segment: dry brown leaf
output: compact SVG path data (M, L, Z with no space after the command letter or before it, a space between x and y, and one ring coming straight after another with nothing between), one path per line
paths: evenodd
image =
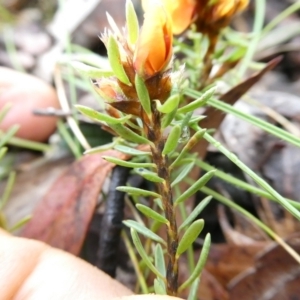
M300 291L300 265L279 245L273 243L273 244L264 251L256 260L254 266L232 280L229 286L230 299L233 300L239 299L248 300L252 299L259 300L274 300L299 299ZM298 235L289 239L287 242L297 253L300 253L300 236Z
M205 267L207 271L215 277L221 285L225 288L231 279L247 269L253 266L255 261L255 256L267 246L273 242L258 242L248 245L241 245L219 244L213 244L211 247L208 260ZM241 297L240 299L245 299Z
M244 245L251 244L255 243L259 241L268 241L270 240L267 234L251 220L233 209L230 209L230 213L231 213L234 224L234 226L232 226L228 217L225 210L225 207L219 204L218 209L218 219L224 235L226 238L227 243L237 245Z
M125 160L128 156L112 149L99 154L88 155L75 162L59 177L39 204L35 210L32 219L26 225L21 234L24 237L36 239L43 241L53 246L67 251L76 255L78 255L82 246L88 227L95 209L99 193L106 178L114 165L102 159L103 155L113 156Z
M214 276L205 269L202 272L200 284L198 292L198 299L201 300L229 300L229 298L228 294L226 290Z
M17 161L15 168L18 171L12 192L10 195L9 200L6 204L3 209L7 222L8 228L12 228L16 224L25 217L30 216L38 204L52 185L63 172L69 167L73 160L71 157L51 158L52 159L45 158L41 158L37 156L31 157L29 161L26 161L27 153L23 151L17 153L18 160L22 159L20 165ZM3 194L6 184L6 180L0 183L0 194ZM17 230L16 234L19 234ZM23 157L25 157L23 162Z

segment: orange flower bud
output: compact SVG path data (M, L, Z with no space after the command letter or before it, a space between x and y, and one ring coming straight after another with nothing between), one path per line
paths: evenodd
M110 77L108 78L100 78L94 81L94 88L105 101L111 102L115 101L123 97L121 97L120 89L115 78Z
M243 10L247 7L249 1L247 0L222 0L224 1L220 0L214 5L211 5L215 7L214 8L213 15L216 19L224 17L230 17L239 12Z
M153 1L147 8L144 17L144 22L137 43L134 56L134 68L143 78L150 78L159 72L164 70L170 61L172 56L172 22L170 17L160 2Z
M211 35L216 35L223 28L229 25L230 22L234 16L246 8L250 0L198 0L197 14L197 18L195 22L199 31L206 34Z

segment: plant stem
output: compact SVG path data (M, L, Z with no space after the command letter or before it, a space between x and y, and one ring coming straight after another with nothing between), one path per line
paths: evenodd
M178 261L176 255L178 244L178 233L176 219L175 208L173 204L173 198L171 184L170 171L169 167L168 156L162 154L165 143L162 133L161 126L161 113L154 108L153 110L151 126L145 125L148 139L153 142L154 146L151 147L153 163L156 164L158 176L165 180L161 183L157 183L158 191L161 196L165 216L169 223L167 226L167 250L168 254L167 269L166 280L167 278L167 291L168 295L176 296L178 288Z

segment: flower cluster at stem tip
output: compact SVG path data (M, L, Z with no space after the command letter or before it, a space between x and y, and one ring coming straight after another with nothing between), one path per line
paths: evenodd
M101 38L107 48L109 61L114 75L112 76L99 78L94 81L95 87L98 92L110 105L107 109L108 113L114 117L120 117L120 111L126 114L130 114L134 116L141 117L145 109L142 105L140 100L141 96L139 92L139 84L142 84L145 88L151 104L147 111L148 115L151 115L153 100L159 100L162 104L169 97L172 85L171 78L171 67L169 66L173 56L172 46L173 38L172 25L172 21L169 15L160 1L153 1L152 5L145 11L143 24L140 30L137 19L131 1L126 1L126 10L127 26L121 32L112 18L108 15L111 30L106 29Z
M140 31L135 12L131 0L126 0L126 12L127 26L121 32L112 18L108 15L111 30L106 30L101 37L108 51L108 56L114 76L97 78L94 83L96 90L109 104L108 113L114 117L121 117L120 112L139 117L146 111L148 117L152 114L156 99L162 104L169 98L172 88L172 50L173 34L179 34L186 30L191 23L195 24L198 31L208 36L212 44L215 45L220 30L228 25L232 18L238 13L245 9L248 4L249 0L141 0L145 12L143 25ZM138 83L141 81L150 103L147 108L141 100Z

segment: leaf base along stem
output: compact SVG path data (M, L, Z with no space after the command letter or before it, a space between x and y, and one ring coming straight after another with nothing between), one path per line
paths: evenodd
M153 142L153 146L151 148L153 162L157 167L157 172L159 177L165 180L161 183L157 183L158 191L161 197L163 207L167 221L168 219L167 230L167 254L168 256L166 277L167 281L167 295L177 296L178 286L178 260L176 256L176 253L178 245L178 233L176 219L175 208L173 202L173 198L171 184L170 172L168 160L168 156L162 154L165 145L165 141L162 134L161 125L161 114L156 109L152 115L152 122L153 126L152 128L145 126L145 130L147 134L148 139Z

